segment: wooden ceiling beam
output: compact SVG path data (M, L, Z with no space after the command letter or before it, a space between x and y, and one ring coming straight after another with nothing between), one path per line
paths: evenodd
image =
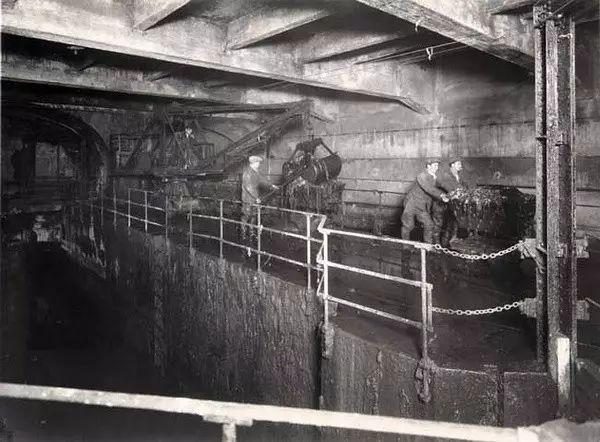
M529 70L533 70L534 63L533 52L533 39L532 24L516 16L500 15L489 15L487 2L479 0L459 0L451 1L429 0L405 0L401 1L377 0L357 0L358 2L411 22L418 26L431 30L449 38L523 67Z

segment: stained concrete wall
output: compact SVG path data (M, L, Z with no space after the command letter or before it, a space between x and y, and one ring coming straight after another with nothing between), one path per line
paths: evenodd
M556 403L553 399L551 383L545 373L527 372L506 372L498 374L496 367L490 366L488 371L466 370L436 366L432 378L432 400L428 405L420 402L416 394L414 376L418 361L385 345L373 343L337 328L335 333L333 354L323 365L322 387L324 394L323 403L326 409L363 413L478 424L508 426L522 426L539 424L555 417ZM397 440L415 440L410 437L403 438L348 431L326 431L327 439L364 441Z
M345 162L340 177L348 189L373 189L400 193L383 194L384 213L388 222L397 218L403 195L423 166L425 157L447 158L456 155L463 156L466 172L475 183L515 186L526 192L533 192L535 176L534 153L534 91L532 75L518 67L473 50L423 63L423 85L433 97L429 115L419 115L397 104L376 103L352 98L310 94L304 90L305 96L316 99L318 109L335 122L328 124L315 124L315 134L324 138L330 147L339 152ZM576 64L577 86L577 130L576 134L578 203L578 224L590 231L600 232L600 94L600 37L598 21L577 25L577 55ZM348 206L352 214L364 215L368 226L379 194L347 191L344 199L358 204ZM305 130L286 134L273 150L275 156L272 167L276 172L291 153L296 143L309 135ZM401 82L404 67L399 64L380 63L382 69L394 68Z
M317 330L323 311L313 293L307 293L304 288L237 264L224 261L159 236L148 236L118 223L115 230L109 222L104 230L95 223L91 226L75 211L66 215L64 247L73 259L93 272L104 286L103 301L96 303L121 312L115 321L127 343L153 360L153 370L165 381L170 393L217 399L316 408L320 394L325 409L385 415L446 420L469 423L519 425L542 422L552 417L553 403L545 399L551 386L544 375L539 373L498 374L493 366L487 371L464 370L442 367L435 370L431 405L422 404L416 397L414 376L417 361L389 344L377 342L337 327L331 359L321 360ZM314 433L286 428L265 435L305 439ZM323 432L326 438L365 440L365 434Z
M158 377L162 378L170 393L202 398L315 408L317 399L316 390L318 362L317 326L320 319L317 299L302 288L233 263L229 263L168 241L161 237L151 237L134 230L91 227L82 227L77 214L67 221L65 246L76 261L96 273L110 288L105 302L126 313L114 325L121 328L125 341L137 351L151 357ZM313 430L285 429L290 439L305 440ZM282 433L267 433L268 439L280 438Z

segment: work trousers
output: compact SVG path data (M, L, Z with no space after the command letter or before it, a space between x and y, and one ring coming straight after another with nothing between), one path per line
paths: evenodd
M256 207L249 203L242 203L242 211L241 222L249 224L256 224L257 218L257 212ZM245 225L240 225L241 238L242 242L249 247L252 246L252 237L256 236L256 229L253 227Z
M429 243L433 243L433 234L434 224L428 210L422 207L416 206L409 202L404 209L401 219L402 225L401 233L402 239L410 239L410 234L415 225L415 220L419 221L423 227L423 241Z
M449 204L438 202L434 202L432 208L432 219L434 224L433 235L434 241L439 242L442 246L446 247L450 246L450 242L456 234L458 229L458 222L452 206Z

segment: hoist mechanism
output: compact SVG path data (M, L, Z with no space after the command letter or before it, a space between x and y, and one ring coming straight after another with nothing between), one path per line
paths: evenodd
M334 152L325 144L321 138L316 138L298 143L294 151L288 160L282 165L282 183L279 189L285 189L290 186L298 186L307 183L314 185L320 185L337 178L341 170L342 165L342 161L338 154ZM319 158L315 155L316 149L322 145L329 155ZM262 199L265 200L273 196L275 192L271 192Z

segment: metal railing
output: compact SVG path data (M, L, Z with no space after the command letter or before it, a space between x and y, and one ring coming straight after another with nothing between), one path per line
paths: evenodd
M323 244L317 256L317 263L322 264L322 280L319 284L317 294L322 297L324 308L324 325L328 328L329 314L329 302L341 304L354 309L366 312L414 327L421 330L422 344L422 359L428 359L428 331L433 331L432 316L432 295L433 285L427 282L427 252L433 250L433 245L429 244L389 237L372 235L356 232L344 231L325 227L326 218L323 218L317 229L323 236ZM330 268L340 269L345 271L420 288L421 304L421 321L419 322L343 299L331 295L329 288L329 273ZM420 280L414 280L357 267L350 266L329 260L329 237L334 235L402 245L419 250L420 254Z
M312 272L321 270L312 262L312 243L322 244L323 240L312 236L315 232L311 229L312 220L324 220L326 215L258 204L250 204L235 200L217 199L206 197L195 197L196 200L218 203L218 215L210 215L194 212L191 204L187 216L189 222L188 227L189 244L191 249L195 237L219 241L219 257L223 258L223 246L227 245L246 250L256 255L258 272L262 270L262 257L270 258L284 262L306 269L307 288L312 288ZM279 235L283 237L294 238L305 242L305 260L301 261L266 251L263 247L263 232ZM293 214L301 216L304 222L304 234L296 233L272 227L268 227L263 224L265 212L274 211L280 214ZM255 232L256 242L255 248L249 242L243 244L225 239L224 234L224 227L228 224L234 225L241 229L248 228ZM224 209L225 204L237 206L248 205L255 212L256 224L226 217ZM219 231L219 236L195 232L193 219L201 219L218 221Z
M306 269L306 279L307 289L313 286L312 273L321 269L313 262L313 243L321 244L323 240L314 236L318 231L312 229L313 221L324 219L326 215L258 204L249 204L256 213L256 222L247 222L226 216L230 212L234 217L240 210L225 210L226 206L241 207L245 203L236 200L209 198L211 197L187 197L187 210L175 209L175 200L181 201L181 197L160 192L131 188L127 188L127 198L120 198L114 185L112 188L88 193L87 199L79 199L77 204L90 206L90 223L94 223L94 210L99 211L99 219L102 226L104 222L105 213L112 214L112 222L114 228L119 217L126 219L128 228L135 228L134 222L140 223L145 233L156 233L155 227L168 238L171 228L170 219L173 215L185 213L187 222L188 247L193 248L195 237L216 241L219 245L219 258L224 259L224 245L248 251L256 256L257 270L261 271L264 267L263 258L278 260ZM263 246L263 233L296 239L305 242L305 259L294 259L266 250ZM265 212L275 212L281 215L292 214L303 218L304 233L298 233L264 225ZM225 237L225 228L229 224L241 229L249 228L256 238L255 246L249 242L241 243ZM199 233L195 228L194 220L209 220L218 223L218 234ZM202 213L201 209L194 208L193 201L213 203L218 209L217 214Z
M0 397L19 399L64 402L84 405L158 411L202 416L204 422L222 425L223 442L232 442L236 440L236 426L252 426L254 422L263 422L353 430L402 435L408 435L459 440L499 442L540 441L539 436L534 427L509 428L415 419L309 409L277 406L204 400L187 398L78 389L6 383L0 383Z

